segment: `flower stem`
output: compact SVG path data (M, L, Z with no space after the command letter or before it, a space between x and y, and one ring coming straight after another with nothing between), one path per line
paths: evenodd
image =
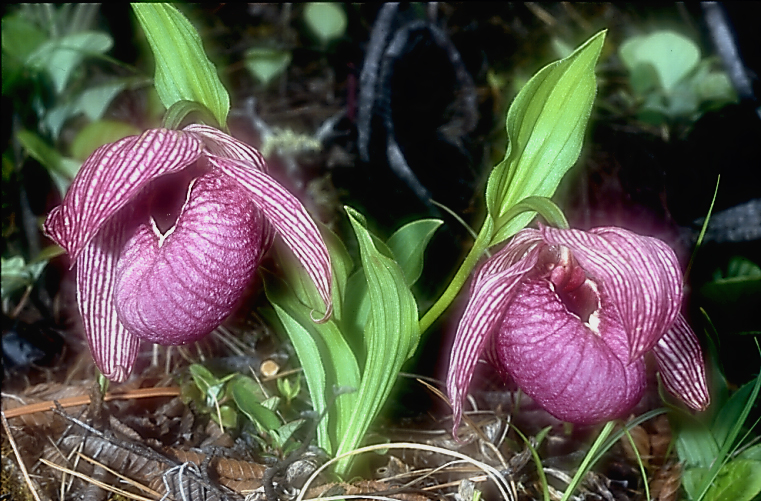
M470 251L448 286L436 302L425 314L419 322L420 332L423 333L438 319L453 301L461 289L480 258L487 249L492 238L493 226L493 221L491 217L487 215L486 219Z

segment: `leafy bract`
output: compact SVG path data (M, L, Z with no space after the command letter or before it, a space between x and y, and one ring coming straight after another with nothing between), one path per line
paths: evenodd
M158 3L133 3L132 6L149 42L155 58L156 64L155 86L162 102L167 109L177 102L184 100L197 102L207 107L215 117L220 127L225 128L230 105L229 95L220 80L216 70L205 54L200 36L188 20L173 5Z
M490 244L495 245L510 237L526 225L533 218L533 213L526 213L507 221L503 216L508 210L523 199L530 196L551 197L563 176L579 157L584 134L596 92L596 84L594 70L605 36L604 30L591 38L568 57L544 67L521 90L508 111L506 125L509 143L505 158L494 168L487 185L486 198L489 217L495 221L495 228Z

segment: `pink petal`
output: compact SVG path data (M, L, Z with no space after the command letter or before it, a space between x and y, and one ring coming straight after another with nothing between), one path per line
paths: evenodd
M251 201L247 192L229 178L217 172L209 172L193 181L185 203L174 227L162 234L149 223L143 224L124 247L118 266L115 289L116 305L121 320L132 333L145 340L166 345L177 345L192 342L208 334L230 314L250 282L264 252L262 244L266 225L262 214Z
M129 202L152 180L161 175L179 171L195 162L201 156L202 144L195 135L164 129L153 129L145 132L141 135L128 137L112 144L102 146L86 160L69 189L61 205L50 213L45 224L46 233L66 250L74 263L82 250L97 233L106 221Z
M593 424L618 417L630 410L640 399L645 387L645 365L642 359L629 363L626 333L617 314L611 311L610 300L603 295L598 313L600 335L596 334L577 316L571 315L546 279L526 279L517 287L495 340L495 348L504 370L510 374L520 388L551 414L564 421L582 424Z
M682 302L682 275L674 252L663 242L654 238L637 235L624 229L611 227L596 228L587 232L575 230L560 230L544 226L540 230L547 244L567 246L579 263L610 297L613 305L620 314L629 342L629 360L633 361L651 349L674 322Z
M182 130L186 131L198 136L204 143L208 152L215 156L234 159L250 163L250 166L255 168L263 172L267 173L267 165L262 155L254 148L249 145L234 138L215 128L200 124L190 124Z
M657 361L664 386L673 394L681 399L691 408L697 410L705 410L711 402L707 386L702 351L699 343L694 333L682 316L679 314L674 324L658 342L653 350Z
M458 327L451 354L447 378L447 391L453 407L454 432L455 436L463 410L463 402L474 373L479 358L484 350L487 342L504 316L507 306L514 299L516 287L526 274L537 263L538 248L514 264L502 260L505 255L510 255L514 250L510 244L484 264L475 279L479 286L473 288L470 299ZM492 262L510 266L500 272L493 266Z
M117 263L120 251L132 227L127 223L131 212L127 209L104 225L99 233L82 250L77 266L77 297L84 328L93 357L98 368L109 379L116 382L125 381L132 371L139 348L139 339L127 331L118 317L114 302L114 289Z
M212 165L237 182L248 191L254 202L300 261L315 284L326 306L326 311L321 321L327 320L332 312L331 285L332 278L330 258L325 244L316 226L299 200L291 194L271 177L246 163L238 160L210 156L209 160Z

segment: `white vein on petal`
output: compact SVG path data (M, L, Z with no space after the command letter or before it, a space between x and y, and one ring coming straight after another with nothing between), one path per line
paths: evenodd
M671 393L680 398L689 406L696 410L704 410L710 404L710 397L708 392L702 353L698 340L683 317L680 314L671 329L661 338L653 349L664 384Z
M105 225L103 229L82 251L77 268L77 297L84 328L93 357L100 371L111 380L118 382L125 380L131 372L136 358L139 346L139 339L127 331L117 316L114 300L114 288L118 250L124 242L124 225L117 219Z
M462 412L462 402L472 379L478 359L481 355L491 335L504 314L514 295L513 291L525 274L535 266L538 258L538 252L536 248L531 254L511 267L484 279L478 288L474 290L458 327L451 355L447 378L447 388L453 408L455 431L459 423Z

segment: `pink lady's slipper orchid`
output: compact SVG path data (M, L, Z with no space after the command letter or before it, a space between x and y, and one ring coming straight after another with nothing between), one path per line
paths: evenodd
M541 227L520 231L508 245L485 262L474 278L470 299L456 333L447 380L448 393L453 404L456 430L462 413L463 401L480 355L486 349L500 371L511 376L520 389L558 419L579 424L592 424L620 417L632 409L642 396L646 383L644 354L653 351L665 387L694 409L703 411L709 403L702 352L696 337L680 313L683 278L674 252L662 241L613 227L596 228L588 232Z
M66 250L77 267L77 296L85 332L97 366L110 380L123 381L131 374L141 339L165 345L192 343L211 332L230 314L246 288L277 230L308 272L326 305L325 319L331 314L331 267L327 249L313 221L296 198L265 173L266 163L255 149L209 126L191 125L182 130L155 129L101 147L86 160L60 206L51 212L45 224L46 233Z

